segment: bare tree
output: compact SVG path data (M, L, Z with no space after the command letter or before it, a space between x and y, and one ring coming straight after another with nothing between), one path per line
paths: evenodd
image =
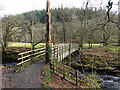
M4 17L2 20L2 35L3 33L2 47L3 51L6 52L6 48L8 43L8 40L13 34L20 33L22 29L23 28L19 27L17 23L19 22L11 16L7 17Z
M22 25L25 30L28 30L28 33L30 37L30 42L32 47L30 48L33 50L34 50L36 45L42 42L43 40L39 38L39 42L38 40L36 43L34 38L36 34L34 33L38 27L39 28L41 28L40 25L40 24L37 19L35 15L34 14L30 14L30 16L26 19L25 17ZM39 30L41 29L39 29L37 29Z

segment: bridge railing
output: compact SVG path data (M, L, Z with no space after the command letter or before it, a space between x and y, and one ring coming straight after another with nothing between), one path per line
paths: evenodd
M23 65L23 64L28 62L34 59L35 58L40 57L45 55L45 50L46 52L45 48L39 48L41 49L37 49L23 52L18 54L18 58L19 56L18 60L20 61L21 59L21 62L16 65ZM69 44L62 44L64 45L53 46L52 49L52 60L55 59L59 60L57 61L59 62L63 60L63 59L69 55ZM78 49L78 44L72 44L71 53Z
M24 52L18 54L19 58L17 59L22 61L16 65L19 65L23 64L27 62L28 62L34 58L42 56L46 55L45 54L45 48L39 48L41 49L37 49L33 50Z

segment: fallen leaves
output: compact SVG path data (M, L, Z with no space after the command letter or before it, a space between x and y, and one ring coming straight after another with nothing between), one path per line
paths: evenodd
M67 81L61 77L52 73L51 76L51 80L49 84L50 87L53 88L78 88L78 87Z

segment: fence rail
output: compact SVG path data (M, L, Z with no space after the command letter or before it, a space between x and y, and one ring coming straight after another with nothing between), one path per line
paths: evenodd
M79 71L72 68L68 66L63 64L59 65L60 63L57 62L53 60L51 62L51 66L52 72L60 76L69 81L77 86L78 86L78 82L80 85L80 78L82 77L78 76L82 73L80 72Z
M52 59L50 63L51 63L51 69L53 73L57 74L67 80L77 85L78 85L78 84L80 80L79 74L82 74L77 70L75 70L70 67L67 66L62 63L61 61L70 54L76 51L77 49L78 51L78 44L72 44L71 51L68 50L70 50L69 48L69 44L65 44L63 45L53 46L51 50L52 50ZM39 48L41 49L37 49L33 50L24 52L18 54L19 56L18 60L21 60L21 62L16 65L23 65L23 64L33 60L34 58L44 56L45 54L45 50L46 52L45 48Z
M37 49L29 51L23 52L18 54L19 58L17 59L22 61L16 65L21 65L27 62L28 62L34 58L42 56L46 55L45 54L45 48L39 48L41 49Z
M18 60L21 60L21 62L16 65L23 65L23 64L33 60L35 58L40 57L45 55L45 50L46 52L45 48L39 48L41 49L37 49L23 52L18 54ZM57 58L58 62L62 61L63 59L69 55L69 48L69 44L63 44L61 45L53 46L51 50L52 50L52 60ZM72 44L71 52L70 53L71 53L77 50L78 48L78 44Z

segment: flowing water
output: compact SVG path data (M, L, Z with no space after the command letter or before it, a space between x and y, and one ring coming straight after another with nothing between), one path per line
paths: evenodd
M12 63L7 63L3 65L5 66L15 66L19 63L18 62L14 62Z
M120 77L113 76L107 75L97 75L101 78L100 79L98 82L101 88L105 89L109 89L120 90Z

